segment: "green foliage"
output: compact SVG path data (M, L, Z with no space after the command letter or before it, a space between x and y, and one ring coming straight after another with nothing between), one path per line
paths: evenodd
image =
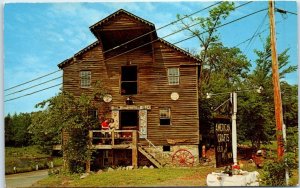
M229 94L227 95L215 96L209 100L205 98L205 93L223 93L230 92L237 89L249 71L250 64L245 55L237 48L230 48L226 47L221 43L217 29L235 8L233 2L223 2L211 9L207 17L202 17L190 18L189 22L181 21L184 28L193 36L198 37L201 51L195 55L202 61L198 73L200 78L199 87L199 107L201 112L200 115L200 132L203 137L203 142L211 142L213 135L213 126L214 124L213 119L214 109L220 105L229 98ZM197 23L199 24L195 27L189 28L186 26ZM179 18L182 16L178 15L176 16Z
M287 138L286 147L286 151L289 152L295 153L295 154L298 159L298 138L299 136L298 131L298 127L288 127L287 130L287 134L286 132Z
M6 146L16 146L18 147L23 146L27 146L32 143L31 142L31 136L28 132L28 127L30 126L31 122L31 114L27 113L21 113L19 114L14 114L12 117L9 113L5 118L5 142Z
M294 169L297 169L298 165L296 160L295 158L295 154L291 153L286 153L285 155L286 161L282 160L283 161L279 161L273 162L275 161L269 161L264 164L262 175L262 181L263 185L272 186L282 186L286 185L285 176L285 170L288 169L289 177L291 178L293 175L293 173L292 173Z
M252 92L243 93L243 97L239 97L239 110L238 114L239 124L238 128L240 132L238 140L242 141L247 140L251 140L253 147L260 148L261 143L265 144L274 139L275 130L274 103L272 76L272 67L270 43L270 38L267 38L262 50L255 50L256 56L257 54L256 66L252 73L249 74L243 83L243 88L252 88L262 86L264 91L260 94ZM298 111L297 104L297 86L291 86L284 82L281 83L282 89L282 99L285 122L290 124L286 126L297 126ZM278 60L280 77L282 78L287 74L295 70L296 67L292 66L288 66L289 60L288 62L289 57L287 54L288 50L285 50L278 55ZM250 117L252 121L249 121Z
M69 162L68 166L72 172L80 172L84 163L91 158L91 152L88 148L89 143L88 136L88 131L97 127L99 127L99 119L93 115L96 115L90 111L93 110L98 109L103 105L103 102L96 100L103 97L103 95L107 93L107 90L102 86L100 82L97 82L93 88L93 94L83 93L79 96L74 96L73 94L66 92L62 92L50 99L37 104L37 107L47 108L43 111L38 112L33 115L33 121L30 127L30 130L33 135L34 141L48 151L53 144L57 144L61 142L61 132L64 131L68 133L68 136L63 144L63 151L65 159Z
M22 172L35 171L36 169L36 165L38 165L40 169L50 168L50 161L53 161L55 167L56 166L61 166L62 164L62 159L60 158L53 158L49 155L40 150L38 146L28 146L24 147L6 147L5 150L5 174L19 173ZM16 167L16 171L14 171L14 167Z

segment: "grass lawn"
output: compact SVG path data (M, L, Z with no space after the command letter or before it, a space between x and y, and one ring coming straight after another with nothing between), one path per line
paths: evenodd
M75 187L92 186L106 187L109 186L130 186L128 187L137 186L206 186L206 178L207 174L216 170L214 167L207 167L183 168L173 168L151 169L138 169L125 171L121 171L103 172L99 174L92 174L84 179L80 179L79 175L52 175L45 179L38 182L37 186L77 186Z
M25 147L6 147L5 150L5 172L6 174L10 174L15 173L14 168L15 167L16 167L16 171L17 173L22 172L26 172L36 170L36 165L38 165L40 170L41 169L48 168L50 160L48 159L52 156L42 152L38 147L39 146L29 146ZM51 158L52 162L53 160L54 166L60 166L62 165L62 161L61 157L57 158Z

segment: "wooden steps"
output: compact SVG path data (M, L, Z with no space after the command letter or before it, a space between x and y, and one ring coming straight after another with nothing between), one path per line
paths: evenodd
M148 159L158 168L162 168L163 166L160 162L149 153L144 149L142 147L138 147L138 151L141 153Z

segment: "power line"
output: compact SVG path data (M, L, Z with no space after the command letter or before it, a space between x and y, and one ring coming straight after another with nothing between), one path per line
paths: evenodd
M246 52L245 54L247 55L249 50L250 50L251 47L253 43L252 42L255 37L255 36L261 29L265 22L268 15L268 14L267 12L264 18L254 33L247 45L244 50L244 52Z
M266 9L262 9L258 11L252 13L239 18L226 23L218 26L214 29L216 29L222 27L235 22L245 18L253 15L266 10L269 8L264 8ZM174 45L190 39L195 37L196 36L192 36L187 38L174 43L173 43ZM200 35L205 33L209 31L210 30L207 30L199 34Z
M149 42L136 47L124 52L107 59L103 60L104 62L128 53L135 50L153 43L161 39L159 38L154 40L153 40ZM266 8L247 15L240 18L234 20L221 25L214 28L215 29L219 28L232 23L240 20L247 17L265 10L267 10L267 8ZM188 28L195 26L199 24L199 22L197 22L197 23L190 25L179 30L164 36L164 37L160 38L163 39L170 36L180 32ZM173 45L183 42L183 41L188 40L195 37L196 36L193 36L189 37L180 41L173 43ZM239 8L249 3L250 2L247 2L235 8ZM211 30L205 30L205 31L199 34L200 35L208 32Z
M127 44L145 36L159 30L174 24L184 19L201 12L205 10L221 3L223 2L220 2L222 1L218 2L202 9L185 16L183 18L179 19L178 19L155 30L153 30L149 32L137 37L119 45L107 50L103 52L103 54L116 49ZM37 80L47 76L55 73L62 70L58 70L54 72L53 72L37 78L20 84L4 90L4 91L8 91L9 90L20 86ZM249 1L248 3L250 3Z
M267 10L268 9L264 9L257 11L253 13L249 14L239 18L226 23L216 27L215 29L225 26L229 24L233 23L242 19L250 16L265 10ZM122 55L137 49L152 43L157 41L160 39L156 39L152 41L145 44L141 45L137 47L122 53L112 57L105 60L103 61L107 61L114 58ZM177 44L186 40L188 40L196 36L193 36L179 41L175 43L173 43L173 45ZM170 36L179 32L180 31L176 31L176 32L169 34L163 37L164 38ZM16 99L23 97L23 96L20 96L9 100L4 101L4 102ZM250 2L248 2L238 6L240 7L245 5L249 3ZM44 88L43 90L41 90L31 93L32 94L45 90ZM210 31L208 30L205 31L199 34L203 34ZM191 27L197 24L193 24L192 26L188 26ZM25 96L29 95L31 94L26 94ZM35 78L34 80L36 80ZM54 85L53 87L55 87Z
M47 90L54 87L61 85L63 83L61 83L59 84L45 88L31 93L26 94L21 96L6 100L3 102L6 102L21 98L27 96L37 93L42 91Z
M53 72L52 72L45 75L39 77L31 80L17 85L4 90L5 91L11 90L12 89L23 85L37 80L48 76L60 71L62 70L58 70Z
M232 47L234 48L241 45L242 44L243 44L248 41L251 40L252 37L249 38L239 43ZM258 36L263 33L269 30L269 27L266 28L262 31L256 34L255 37ZM286 18L284 18L281 20L276 22L276 24L282 23Z
M19 93L26 90L39 86L52 81L56 80L60 78L62 78L62 76L58 77L57 77L53 79L43 82L39 84L34 85L30 87L17 91L6 95L4 96L9 96L14 94Z
M172 22L170 22L170 23L163 26L155 30L153 30L149 32L137 37L126 42L114 47L103 52L103 54L116 49L127 44L143 37L159 30L174 24L184 19L192 16L205 10L221 3L223 2L221 1L219 2L218 2L214 4L197 11L185 16ZM249 1L248 3L250 3Z

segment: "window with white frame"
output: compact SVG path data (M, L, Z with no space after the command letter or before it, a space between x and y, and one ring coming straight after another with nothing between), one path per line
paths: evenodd
M179 68L168 68L168 84L171 85L179 85L179 79L180 75Z
M80 78L81 82L80 83L82 88L86 88L91 86L91 71L80 71Z
M161 108L159 111L160 121L160 125L171 125L171 117L170 108Z

